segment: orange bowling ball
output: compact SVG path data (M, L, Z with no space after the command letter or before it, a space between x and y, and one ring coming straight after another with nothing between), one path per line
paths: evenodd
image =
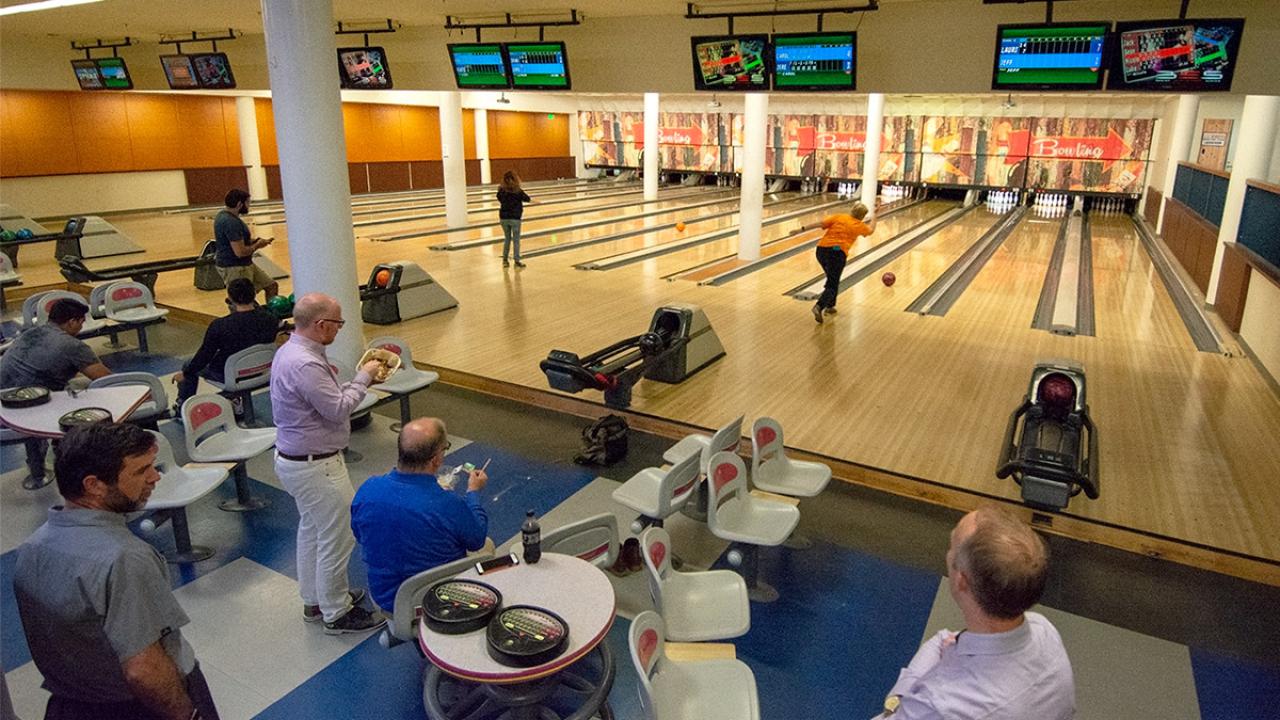
M886 287L891 287L896 281L896 277L894 273L890 272L885 272L882 276L882 281Z
M682 221L676 223L675 228L678 232L683 232L686 228L686 224Z
M381 269L375 276L375 283L380 288L386 288L391 279L391 271L386 269Z

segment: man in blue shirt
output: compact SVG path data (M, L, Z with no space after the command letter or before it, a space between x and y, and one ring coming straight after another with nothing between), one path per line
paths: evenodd
M420 418L404 425L399 435L397 467L388 474L369 478L357 491L352 504L352 530L361 546L374 601L385 611L393 610L395 595L401 583L415 574L458 559L485 546L487 539L487 515L481 504L479 491L487 485L488 476L482 469L470 472L466 495L461 497L441 487L435 478L450 444L444 422L435 418Z

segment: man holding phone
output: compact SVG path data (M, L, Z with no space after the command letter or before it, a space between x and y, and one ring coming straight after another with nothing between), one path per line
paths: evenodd
M480 492L487 484L488 477L483 467L469 471L466 494L462 497L441 487L436 476L450 447L444 422L436 418L420 418L405 424L399 434L397 467L388 474L369 478L357 491L352 504L352 530L362 549L374 601L385 611L392 611L397 590L404 580L422 571L460 559L491 544L487 537L487 515L481 503Z

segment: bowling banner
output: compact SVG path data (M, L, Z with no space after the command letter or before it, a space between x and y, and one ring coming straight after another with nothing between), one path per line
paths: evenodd
M708 172L732 172L732 163L728 146L728 132L719 113L677 112L665 112L659 114L660 167L664 170L674 170Z

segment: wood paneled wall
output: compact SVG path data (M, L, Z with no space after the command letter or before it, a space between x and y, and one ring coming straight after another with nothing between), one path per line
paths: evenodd
M1146 190L1147 196L1143 214L1145 220L1151 226L1153 233L1159 222L1163 197L1160 191L1149 185Z
M234 98L143 94L0 90L0 176L9 177L241 166Z
M549 158L570 156L568 115L563 113L548 114L489 110L487 114L488 121L490 158L495 160L513 158Z
M1250 264L1245 249L1234 242L1225 243L1225 249L1216 296L1213 301L1215 310L1233 332L1239 333L1247 299L1250 279Z
M1165 206L1165 213L1162 237L1184 268L1203 292L1207 291L1216 251L1218 228L1204 219L1176 198L1168 197Z

